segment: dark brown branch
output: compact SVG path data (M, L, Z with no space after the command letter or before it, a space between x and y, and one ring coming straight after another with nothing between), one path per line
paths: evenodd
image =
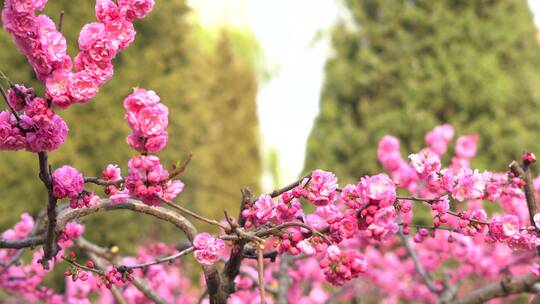
M508 277L498 282L492 283L473 291L469 294L453 302L456 304L477 304L484 303L492 299L509 296L510 295L526 292L531 292L533 285L540 281L539 279L531 275L518 277Z
M14 265L19 263L20 260L26 249L27 248L23 248L18 250L14 256L7 262L2 264L3 268L0 272L0 276L6 272L7 272L10 267ZM45 216L45 212L41 211L36 218L35 222L28 236L29 237L34 237L37 235L40 228L42 222Z
M311 177L311 173L309 174L308 174L296 181L290 184L289 185L279 189L277 189L270 193L268 195L274 198L288 191L293 189L302 183L303 180L307 178L309 179Z
M0 248L4 248L19 249L37 247L35 246L42 245L45 241L45 237L43 236L36 236L34 237L30 237L20 240L8 240L1 238L0 239Z
M47 191L48 195L47 217L48 221L46 236L46 241L44 247L44 255L40 262L45 269L49 269L49 260L55 258L55 257L59 250L59 246L56 242L56 235L55 231L57 220L57 212L56 208L57 204L57 200L53 194L53 180L51 167L48 162L48 154L45 152L38 153L39 163L39 170L40 168L39 176Z

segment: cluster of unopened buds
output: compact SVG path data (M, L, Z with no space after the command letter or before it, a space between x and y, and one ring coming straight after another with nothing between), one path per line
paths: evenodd
M343 252L336 246L333 245L327 248L326 254L319 264L329 282L335 285L342 285L346 282L357 277L367 269L367 264L364 258L356 251L352 251Z

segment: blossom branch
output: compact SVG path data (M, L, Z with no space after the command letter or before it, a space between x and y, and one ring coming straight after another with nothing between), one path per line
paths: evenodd
M109 250L96 245L84 239L80 238L76 242L77 246L84 250L88 253L91 258L97 262L99 267L103 269L104 267L100 260L104 259L114 264L116 262L122 258L120 258L110 254ZM162 304L168 303L163 299L150 287L141 279L135 277L132 282L135 287L144 294L147 298L151 300L155 303ZM121 268L122 267L133 269L128 266L121 266L116 268L122 271ZM124 272L128 269L123 269Z

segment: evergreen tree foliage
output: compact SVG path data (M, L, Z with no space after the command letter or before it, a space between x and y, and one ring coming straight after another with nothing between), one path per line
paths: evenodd
M438 1L424 0L347 0L346 5L349 15L338 23L332 32L333 56L327 61L325 82L320 105L320 112L308 141L306 170L319 167L331 170L351 182L363 174L373 173L378 167L376 157L377 142L383 135L391 134L402 139L402 153L409 153L423 148L425 132L442 123L452 123L456 128L457 134L477 133L480 138L478 157L472 164L477 167L503 170L524 148L540 153L540 86L540 49L535 40L535 30L527 1L487 0L483 1L449 0Z
M246 186L258 192L261 170L255 98L257 90L257 72L252 60L245 59L246 52L250 52L245 35L241 37L236 32L224 30L204 43L200 35L205 35L190 18L189 9L183 0L157 1L153 12L146 18L136 22L137 35L134 43L114 60L115 74L112 80L102 87L97 97L86 105L75 105L60 113L68 123L70 131L66 144L49 156L54 166L68 164L77 168L86 175L97 176L108 163L118 164L126 175L128 159L135 154L125 143L125 138L129 133L127 125L123 118L124 112L122 101L136 87L142 87L156 91L164 104L169 107L169 142L166 149L158 155L170 165L184 161L192 152L193 158L182 178L186 186L176 202L210 217L220 219L224 205L231 213L236 212L241 198L239 189ZM20 212L31 209L34 214L46 206L46 194L39 181L37 156L26 152L0 154L0 173L3 177L0 187L3 197L0 207L0 229L13 224ZM142 238L154 236L164 241L179 241L183 236L173 228L159 224L153 219L129 212L116 212L113 214L90 218L86 234L95 241L120 245L121 249L129 249ZM78 33L84 24L95 20L93 13L94 1L59 0L48 3L46 12L51 16L59 16L61 10L65 11L63 30L68 40L70 55L76 54ZM3 31L0 35L0 69L15 82L27 82L34 77L24 57L18 53L10 38ZM119 232L114 235L101 233L105 230ZM241 48L236 45L236 38L242 38ZM256 52L256 44L251 40L251 45ZM37 89L43 85L33 82ZM121 227L116 230L110 227Z

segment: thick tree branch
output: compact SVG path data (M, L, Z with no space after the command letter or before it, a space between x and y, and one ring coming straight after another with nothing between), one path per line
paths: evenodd
M7 248L16 249L31 248L44 244L45 240L45 236L33 236L35 237L30 237L20 240L8 240L1 238L0 239L0 248Z
M540 281L539 279L531 275L518 277L509 277L497 282L489 284L473 291L469 294L453 302L455 304L477 304L484 303L492 299L509 296L510 295L526 292L530 292L533 285Z

